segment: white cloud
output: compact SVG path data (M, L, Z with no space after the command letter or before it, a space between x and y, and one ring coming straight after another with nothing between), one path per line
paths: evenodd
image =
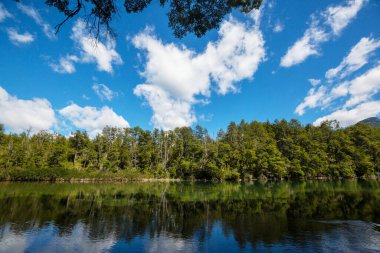
M4 21L6 19L12 17L12 16L7 10L1 2L0 4L0 23Z
M257 26L253 24L247 25L232 19L222 24L219 31L220 40L215 43L209 43L204 54L199 56L199 60L207 64L205 67L209 72L214 82L218 85L218 93L225 94L230 91L237 91L237 87L233 84L247 78L251 78L256 71L259 65L265 58L264 38L261 32ZM256 21L256 24L260 21Z
M58 62L51 62L49 65L55 72L63 74L70 74L76 72L75 63L96 63L98 71L104 71L109 73L113 73L113 64L119 65L123 63L122 59L115 49L116 43L113 39L108 37L105 39L105 43L95 39L92 35L89 34L86 28L86 24L83 20L78 20L75 24L72 29L72 34L70 37L75 43L79 50L78 55L71 54L60 58Z
M39 13L34 7L25 5L21 3L18 3L17 5L20 10L26 15L33 19L37 25L41 26L41 27L44 33L48 38L52 40L56 39L56 36L54 31L48 23L42 19L41 15Z
M321 82L321 80L319 79L311 79L313 78L307 80L311 83L312 86L316 86L320 84Z
M80 51L80 62L87 63L96 63L99 71L104 71L109 73L113 73L113 68L112 64L116 64L119 65L123 63L122 59L115 49L117 43L111 38L107 37L104 43L93 38L88 32L86 28L86 24L83 20L78 20L72 29L71 39L77 44Z
M328 89L326 86L320 86L318 90L317 87L322 81L318 79L309 79L309 80L313 86L309 91L303 102L296 107L295 114L303 115L306 109L320 107L324 109L335 103L335 109L341 112L346 111L355 106L372 101L373 97L380 91L380 61L376 65L359 76L351 80L346 80L342 82L340 80L350 75L367 64L372 53L380 47L380 40L364 37L355 45L337 67L328 70L325 75L327 80L330 85Z
M195 94L209 95L209 72L203 68L203 66L199 60L195 57L196 53L184 47L185 46L179 47L173 44L164 44L153 36L147 30L134 37L133 42L136 47L147 51L147 62L142 76L146 79L146 83L159 87L163 90L170 92L170 95L189 102L193 102Z
M285 56L282 57L280 65L283 67L290 67L298 64L306 60L309 56L313 55L317 55L319 54L318 50L319 44L328 40L329 35L322 29L317 25L314 20L312 24L305 32L303 37L296 41L294 45L289 48Z
M218 32L219 40L215 42L209 42L204 52L199 53L187 48L183 45L165 44L151 34L151 30L147 29L133 38L134 47L147 51L147 62L141 75L145 78L145 83L137 86L134 93L139 96L143 96L152 108L153 112L152 122L156 128L170 129L180 126L188 126L195 122L196 118L192 106L203 101L209 97L211 92L211 85L215 84L216 91L220 94L239 91L235 83L243 79L252 78L259 65L265 58L264 38L258 26L259 20L259 14L252 14L253 24L240 23L232 18L222 23Z
M370 57L374 51L380 47L380 41L372 38L368 38L364 37L354 46L346 57L342 61L338 66L327 71L325 77L329 79L336 78L336 77L340 79L344 78L349 75L358 70L366 64L367 64Z
M326 105L339 98L344 97L348 95L348 91L350 84L351 83L347 81L337 85L332 88L331 89L330 93L325 96L327 97L324 97L324 101L323 105Z
M335 37L339 36L343 29L355 18L357 14L367 1L368 0L348 0L343 4L329 7L321 13L312 15L310 26L307 29L302 37L295 42L292 46L288 48L287 53L282 57L280 65L283 67L290 67L301 63L306 60L309 56L321 54L319 48L321 44Z
M75 72L76 71L74 63L79 61L79 59L77 56L73 55L68 55L64 57L62 57L60 58L58 63L50 63L49 65L55 73L56 72L62 74L71 74Z
M322 99L326 94L326 87L324 86L320 86L318 89L314 87L312 87L309 91L307 96L305 97L303 102L296 107L295 113L299 114L297 115L302 115L305 113L305 109L308 108L314 108L320 105Z
M195 122L196 120L195 114L191 107L193 103L183 100L174 98L167 92L163 89L157 86L153 85L144 84L140 84L134 89L134 94L138 96L143 96L148 102L154 113L151 120L154 126L160 128L164 130L170 130L176 128L176 127L189 126Z
M68 55L64 57L61 57L58 63L50 63L49 65L52 69L55 72L63 74L70 74L75 72L76 70L74 63L77 62L81 61L80 60L77 56L73 55Z
M313 124L317 126L321 124L323 121L330 120L338 120L343 128L354 124L362 120L367 118L376 116L380 114L380 101L369 101L371 102L366 102L358 105L352 109L341 109L334 112L329 115L322 117L317 119Z
M0 122L4 124L8 128L13 131L18 132L30 129L34 132L42 130L46 130L52 127L56 121L55 114L49 101L45 99L39 98L35 98L28 100L18 99L17 97L9 95L6 90L0 87Z
M27 32L23 33L19 33L13 28L8 28L7 31L9 40L13 43L13 44L18 45L28 44L34 41L35 39L33 35Z
M366 2L369 2L366 0L347 0L345 7L344 5L332 6L328 7L326 11L324 13L326 19L326 23L330 26L333 31L334 34L336 35L340 34L343 29L355 18L357 14Z
M378 101L373 100L374 96L380 92L380 62L378 65L368 70L361 75L351 80L336 84L329 88L325 86L321 86L317 89L314 85L309 91L303 102L296 107L295 114L303 115L306 109L320 107L324 109L334 104L334 111L329 115L322 117L315 122L316 125L327 119L336 119L342 122L342 126L346 126L368 116L375 116L378 112ZM372 109L371 106L375 106Z
M117 92L115 92L110 89L104 84L94 84L92 87L92 88L98 97L102 100L106 100L111 101L114 97L118 95Z
M348 93L350 96L349 100L345 104L346 107L350 107L369 100L377 93L379 92L380 88L380 63L379 65L367 71L367 72L351 81L347 89Z
M278 33L283 31L284 27L282 23L278 21L273 28L273 32Z
M121 127L119 128L129 127L129 123L121 116L116 114L112 109L106 106L103 107L98 110L97 108L88 106L82 107L75 104L72 104L62 109L58 113L76 127L87 131L91 137L94 137L103 130L104 127L108 126Z

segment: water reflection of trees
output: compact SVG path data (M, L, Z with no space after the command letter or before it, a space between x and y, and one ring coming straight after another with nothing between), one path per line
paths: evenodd
M259 242L270 243L286 240L285 235L290 235L300 244L304 239L329 225L309 221L328 219L359 219L380 223L380 183L375 181L360 182L354 181L343 182L320 182L233 184L147 184L36 184L1 184L2 190L0 194L0 227L9 224L14 232L21 233L29 229L40 228L52 223L57 227L59 235L70 235L76 224L81 223L87 228L89 237L94 240L106 239L111 235L123 240L130 241L137 236L148 235L152 238L168 232L175 237L187 239L195 236L202 241L208 237L216 223L220 224L225 235L233 235L237 242L242 246L249 242L254 246Z

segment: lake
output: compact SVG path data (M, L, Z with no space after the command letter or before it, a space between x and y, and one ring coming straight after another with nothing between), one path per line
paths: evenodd
M91 183L0 183L0 252L190 252L380 252L380 181L365 181L347 180L341 181L260 182L248 183Z

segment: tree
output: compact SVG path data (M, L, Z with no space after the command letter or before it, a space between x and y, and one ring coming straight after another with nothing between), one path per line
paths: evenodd
M53 137L53 141L52 146L50 149L47 160L47 164L48 168L65 168L68 158L67 160L68 147L66 137L59 135Z
M0 123L0 139L1 141L4 136L5 128L4 130L4 125Z
M70 149L69 157L70 161L73 163L74 167L79 158L80 163L83 168L87 167L88 163L89 163L87 154L88 152L90 141L88 134L84 132L78 130L74 133L73 133L71 137L69 137L69 141Z
M185 0L159 0L162 7L168 7L169 11L167 14L169 20L168 25L173 31L175 36L179 38L183 37L188 33L194 33L197 37L201 37L208 31L217 27L225 16L234 9L238 9L242 12L247 13L254 9L258 9L263 1L261 0ZM54 7L62 13L66 17L56 27L57 32L66 21L73 18L86 9L91 11L87 15L88 19L93 19L89 23L93 24L91 28L95 28L98 37L101 26L105 26L106 30L113 33L110 24L114 16L118 14L118 6L115 0L46 0L46 5ZM141 12L151 4L152 0L124 0L124 7L127 13L134 13Z

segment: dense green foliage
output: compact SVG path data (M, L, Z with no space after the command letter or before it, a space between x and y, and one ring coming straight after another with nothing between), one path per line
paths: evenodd
M70 176L79 177L109 175L142 175L154 177L166 177L187 179L246 180L257 178L268 178L272 179L287 178L340 177L358 177L380 174L380 129L365 124L361 124L346 128L340 128L337 122L326 122L317 128L311 125L302 126L297 120L284 120L271 123L247 122L230 123L225 132L221 129L215 138L211 138L206 129L198 126L194 129L184 127L169 131L161 131L156 129L152 132L138 127L122 129L107 127L92 140L85 132L77 131L68 138L58 134L43 132L32 135L27 133L15 134L6 134L2 125L0 129L0 178L29 179L46 178L51 179Z

